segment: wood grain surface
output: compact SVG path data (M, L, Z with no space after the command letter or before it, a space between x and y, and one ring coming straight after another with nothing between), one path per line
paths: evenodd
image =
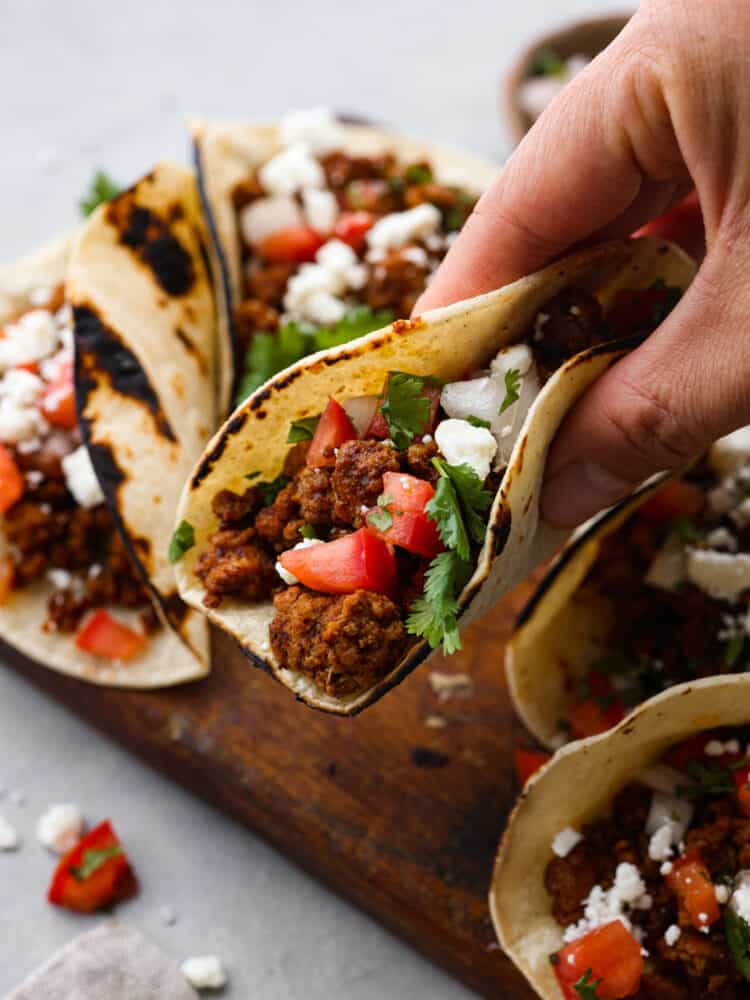
M446 663L439 658L422 667L376 705L354 719L332 717L308 709L248 662L226 636L214 635L214 670L208 679L164 692L130 692L102 689L51 673L4 648L5 657L41 688L185 786L235 817L483 996L511 1000L528 1000L534 995L496 945L486 900L494 852L516 792L511 755L519 736L504 682L503 645L530 585L524 585L466 634L463 651ZM468 673L473 681L471 694L441 701L428 681L431 672ZM445 720L439 729L425 723L430 716Z

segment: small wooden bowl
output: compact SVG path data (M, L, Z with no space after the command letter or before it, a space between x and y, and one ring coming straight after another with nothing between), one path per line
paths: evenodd
M535 40L522 54L507 73L502 90L502 103L508 128L516 142L520 142L533 123L533 119L520 107L519 90L522 83L529 75L529 70L535 57L544 50L552 50L563 59L579 54L593 58L606 47L620 32L632 16L631 12L611 15L577 22Z

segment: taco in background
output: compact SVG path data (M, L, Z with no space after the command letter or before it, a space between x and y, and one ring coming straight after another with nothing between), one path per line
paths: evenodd
M324 108L287 114L278 124L226 124L199 122L194 126L195 154L204 205L213 236L212 252L221 324L233 333L239 382L235 390L238 403L276 373L307 354L350 341L409 313L481 193L498 173L498 167L479 158L361 125L343 124Z
M210 444L185 487L174 542L184 553L176 568L181 596L236 638L246 653L310 705L340 714L354 714L396 684L439 645L449 654L460 647L459 629L485 611L560 543L564 534L539 524L538 497L547 447L564 415L589 384L653 327L692 277L693 262L664 242L636 241L607 244L575 255L501 290L392 326L299 362L260 388L238 408Z
M159 534L159 521L170 523L183 477L213 427L214 409L211 293L196 231L198 204L191 175L177 167L163 166L98 211L79 232L0 271L0 462L0 548L0 637L16 650L39 663L90 682L135 687L156 687L202 677L208 670L207 622L180 602L173 582L159 567L169 528ZM127 215L130 229L114 224Z
M748 598L750 590L750 429L744 428L716 443L703 460L675 480L660 477L586 528L569 542L522 611L506 654L509 685L516 708L528 729L548 747L603 731L618 722L632 707L670 686L697 678L747 670L750 666L750 637L748 633Z
M680 685L647 701L607 733L563 747L527 784L503 837L492 881L489 906L501 946L544 1000L639 997L648 1000L715 996L735 1000L750 996L750 840L750 706L747 677L731 676Z

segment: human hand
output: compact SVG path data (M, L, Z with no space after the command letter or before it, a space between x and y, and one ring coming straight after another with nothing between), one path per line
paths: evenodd
M694 186L704 218L706 255L694 281L675 310L645 342L602 376L567 416L550 450L541 502L543 517L556 525L573 526L623 496L653 472L680 467L718 437L750 421L750 339L745 327L750 313L750 89L750 5L729 0L645 0L620 36L556 98L508 161L496 183L485 193L415 310L419 312L487 291L538 269L577 244L627 236L680 201Z

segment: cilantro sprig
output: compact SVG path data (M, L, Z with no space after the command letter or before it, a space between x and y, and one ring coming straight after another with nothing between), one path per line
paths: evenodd
M290 427L287 438L287 443L293 444L312 439L320 419L320 415L292 421Z
M393 525L393 515L389 506L393 503L393 498L387 493L383 493L378 497L377 504L377 508L370 511L367 517L368 524L372 524L378 531L385 532Z
M750 982L750 924L741 917L728 906L726 906L723 914L726 939L737 969L748 982Z
M535 54L531 61L530 68L531 75L538 76L559 76L564 74L566 68L564 60L553 50L548 49L542 49Z
M104 170L97 170L83 196L79 201L79 211L84 218L92 214L99 205L111 200L121 192L121 187Z
M505 372L504 383L506 392L499 411L499 415L503 414L506 410L518 400L520 395L521 375L518 369L512 368Z
M119 843L106 848L96 849L88 849L83 852L80 866L71 866L69 870L71 875L79 882L83 882L92 875L108 861L123 854L123 848Z
M247 349L244 361L244 373L235 402L241 402L274 375L301 359L318 351L341 345L375 330L387 325L393 320L393 314L388 310L374 311L365 305L350 310L343 318L331 327L317 327L311 324L292 322L284 323L277 332L258 332L254 334Z
M426 572L424 594L414 602L406 624L407 632L425 638L432 648L436 648L442 644L444 652L449 655L462 648L457 618L458 612L457 598L471 575L471 564L461 559L455 552L446 551L436 556Z
M734 790L734 783L727 768L718 763L702 763L696 760L692 760L687 763L687 772L692 781L690 785L679 786L676 790L678 796L690 799L695 799L707 796L722 796Z
M581 1000L599 1000L599 996L597 992L598 987L602 984L603 980L600 978L596 980L592 980L592 970L588 969L580 979L574 984L574 988Z
M388 428L391 439L398 450L404 450L409 447L415 436L424 433L429 421L431 400L424 392L426 384L437 384L437 380L431 378L403 372L394 371L389 374L385 392L385 397L380 407Z
M195 545L195 534L194 527L187 521L183 519L176 528L170 541L168 549L168 558L171 563L175 563L180 560L185 553Z
M745 643L745 636L739 633L730 637L724 648L724 662L727 668L731 670L736 666L742 654Z
M475 427L487 429L491 429L492 424L488 421L470 414L466 419L468 423Z

